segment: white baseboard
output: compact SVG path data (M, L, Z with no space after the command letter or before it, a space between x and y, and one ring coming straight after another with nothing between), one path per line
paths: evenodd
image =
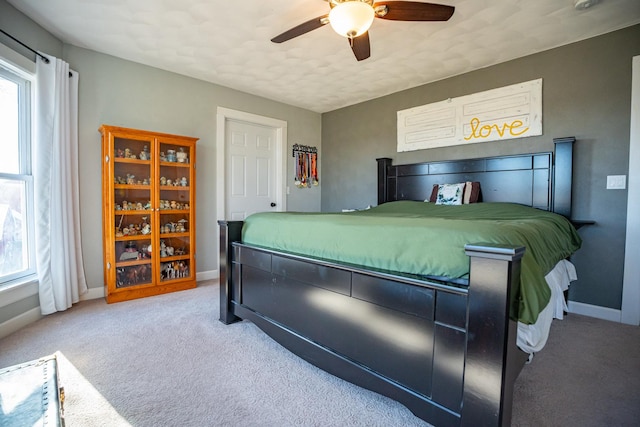
M12 318L0 324L0 339L5 337L34 322L42 318L43 316L41 313L39 306Z
M104 298L105 294L104 287L100 287L98 288L88 288L88 292L87 293L80 296L80 301Z
M622 318L621 314L621 310L619 310L572 301L568 301L568 306L569 312L577 314L601 319L620 323Z
M201 281L217 279L219 276L219 274L218 270L209 270L211 271L197 272L196 275L196 281Z

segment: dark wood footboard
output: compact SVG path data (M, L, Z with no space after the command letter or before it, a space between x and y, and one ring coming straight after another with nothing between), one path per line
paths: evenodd
M527 357L516 346L516 323L506 315L519 290L520 261L525 249L481 244L465 246L470 260L470 277L468 286L361 268L254 247L241 243L242 221L220 221L220 320L227 324L243 319L250 320L283 346L314 365L341 378L399 401L419 417L436 426L510 425L513 384Z

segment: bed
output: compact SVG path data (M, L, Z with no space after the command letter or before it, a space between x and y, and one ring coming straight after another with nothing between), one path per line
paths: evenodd
M567 278L572 269L563 260L579 247L580 240L570 222L573 145L575 138L556 138L554 152L393 166L391 159L378 159L378 206L369 212L350 212L339 217L346 223L335 225L295 244L268 233L260 237L261 232L276 225L261 226L263 214L240 221L220 221L220 320L226 324L248 319L283 346L314 365L341 378L399 401L417 416L436 426L510 425L513 383L530 354L542 347L558 301L558 289L529 283L532 269L544 274ZM535 254L531 236L519 243L520 225L513 225L515 237L498 237L494 222L507 219L486 219L488 230L485 234L468 231L463 237L421 239L438 241L438 251L463 255L465 268L457 272L448 268L424 270L422 263L435 258L426 251L411 259L409 271L397 260L359 258L357 247L351 255L336 256L332 248L318 250L315 245L322 235L334 235L334 242L354 241L348 221L363 223L373 220L375 211L399 218L397 208L419 217L425 209L444 207L423 202L430 199L434 184L479 182L482 202L460 210L483 210L495 204L507 211L538 211L570 235L570 243L559 243L554 260L544 260ZM401 239L392 237L397 231L385 231L379 224L376 232L385 245L367 243L393 255L411 236ZM296 230L296 223L315 214L299 214L282 220L285 227ZM534 341L523 350L523 335ZM296 235L311 234L302 227ZM530 219L516 219L517 224Z

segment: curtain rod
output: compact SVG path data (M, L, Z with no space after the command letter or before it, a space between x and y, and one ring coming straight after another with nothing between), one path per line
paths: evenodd
M0 33L1 32L8 37L19 44L32 52L36 55L40 57L44 62L48 64L50 62L48 58L38 52L22 42L6 32L4 30L0 29Z
M4 30L0 29L0 33L1 32L8 37L19 44L32 52L36 55L40 57L46 64L50 64L50 60L46 57L22 42L6 32ZM68 74L71 79L72 75L72 74L70 70Z

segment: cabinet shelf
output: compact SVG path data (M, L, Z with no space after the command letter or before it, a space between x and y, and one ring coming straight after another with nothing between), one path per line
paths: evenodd
M136 260L126 261L120 261L116 262L116 267L123 267L134 266L145 265L149 265L153 262L151 258L147 258L147 259Z
M166 238L181 237L190 237L190 232L186 231L188 232L184 232L174 233L176 232L170 233L160 233L160 238L162 239Z
M137 235L116 236L115 239L116 242L137 241L135 240L148 240L152 239L152 234L135 234Z
M122 157L114 157L114 161L118 163L124 163L135 164L148 165L152 164L150 160L145 160L128 158Z
M189 214L191 211L191 209L186 210L184 209L159 209L159 212L162 214Z
M105 296L108 303L123 301L196 287L195 226L195 167L197 138L173 135L104 125L99 128L102 135L102 147L103 239ZM136 234L127 234L130 230L137 230ZM177 229L181 232L162 232Z
M116 217L117 217L121 215L147 215L153 212L153 209L143 210L128 210L116 209L113 211Z
M138 184L114 184L114 188L116 189L129 190L150 190L150 185Z
M190 191L189 186L160 186L160 190L165 191Z
M159 164L164 167L166 166L173 167L183 168L187 169L191 167L191 163L176 162L160 161Z
M160 261L163 262L171 262L175 261L188 260L190 256L189 254L184 254L186 255L178 255L172 256L160 257Z

